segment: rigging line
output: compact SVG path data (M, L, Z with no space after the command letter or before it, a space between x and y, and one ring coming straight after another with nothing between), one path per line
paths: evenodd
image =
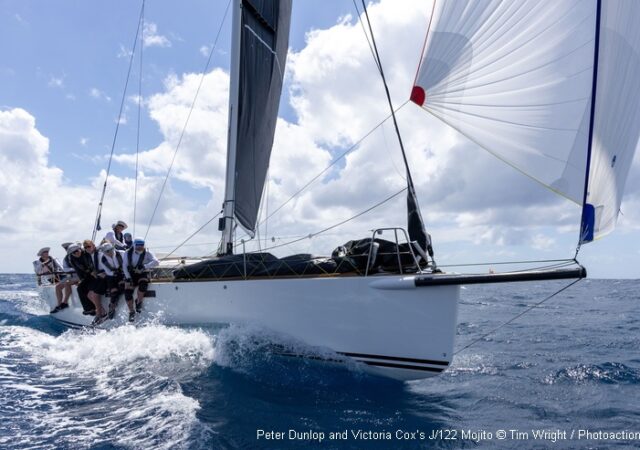
M330 230L340 226L365 214L387 202L396 197L408 189L408 187L405 187L400 190L374 205L363 211L351 217L333 225L323 229L317 232L308 234L303 237L277 245L263 249L263 251L271 250L277 248L292 244L303 240L312 238L324 233Z
M265 229L264 234L265 238L268 238L268 230L269 200L269 196L270 176L270 172L268 168L267 171L267 182L266 189L265 210L265 214L266 218L264 219Z
M122 95L118 117L111 147L110 155L107 167L105 179L101 195L96 214L96 216L92 233L92 241L94 241L100 224L101 214L109 176L113 158L117 138L123 110L132 67L136 48L141 28L145 3L145 0L143 0L137 27L131 55L128 68L124 89Z
M364 24L360 18L360 12L356 2L356 0L353 0L353 3L356 10L358 16L358 20L361 25L364 34L368 44L375 63L378 69L378 71L381 71L381 66L380 68L379 62L376 58L376 56L368 35L364 26Z
M542 271L565 268L571 266L576 265L580 266L578 262L574 260L569 260L566 262L546 265L511 271L513 273L522 273ZM476 274L481 274L480 272ZM502 273L504 272L499 272ZM510 272L505 272L508 273Z
M173 166L191 116L193 111L207 71L211 62L213 54L217 46L224 22L225 22L231 1L230 0L227 5L216 36L203 71L202 75L189 111L176 146L175 150L165 178L160 191L152 214L144 236L145 241L154 219L163 193Z
M214 220L218 217L219 217L222 212L219 212L188 237L181 243L176 247L169 253L160 259L160 261L165 260L197 234Z
M277 240L281 241L285 239L289 239L303 237L307 237L309 234L301 235L292 235L274 236L269 238L265 237L261 238L262 241L270 241L274 242ZM197 243L184 244L180 245L183 247L200 246L204 246L217 245L219 242L195 242ZM175 244L168 244L164 245L154 245L154 249L173 248L175 247ZM324 235L339 235L339 233L330 233ZM256 240L255 238L250 242L255 242Z
M582 280L582 278L579 278L537 303L531 306L511 319L504 323L500 325L496 328L476 339L464 347L453 353L456 355L467 349L507 325L513 322L535 308L539 307L541 305L550 299Z
M136 224L137 202L138 177L139 161L140 136L141 122L142 94L142 83L144 36L141 36L140 55L139 65L138 102L137 124L136 145L135 181L134 184L134 197L133 220L133 237L136 238ZM141 18L141 27L144 33L144 1L143 3L143 8Z
M392 102L391 97L383 70L381 61L377 47L366 5L365 0L361 0L365 16L366 17L371 39L375 53L375 57L384 86L386 95L391 112L392 117L406 169L410 194L417 200L415 193L415 189L404 147Z
M519 264L545 263L558 262L558 263L565 262L571 262L575 259L550 259L548 260L530 260L514 261L498 262L476 263L452 264L443 265L439 265L439 267L464 267L471 266L494 265Z
M261 222L257 225L260 225L272 217L291 201L305 190L336 164L350 153L354 151L360 144L392 117L391 112L381 121L377 124L356 142L336 158L326 167L293 194L283 203L279 206ZM407 100L394 111L398 112L408 104L410 100ZM234 245L239 241L239 237L234 241ZM246 233L243 238L249 235Z

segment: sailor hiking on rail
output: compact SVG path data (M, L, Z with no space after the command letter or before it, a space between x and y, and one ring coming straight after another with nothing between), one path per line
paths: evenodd
M145 241L141 238L136 238L133 243L135 245L125 253L126 259L124 267L125 281L125 298L129 306L133 300L134 291L136 287L138 288L135 306L135 311L139 314L142 310L143 300L150 280L149 269L159 266L159 262L153 254L145 248ZM130 306L129 322L134 320L135 314Z
M55 313L67 307L68 307L68 299L70 294L71 288L62 283L59 283L63 269L63 268L57 260L49 255L50 247L44 247L37 252L38 259L33 262L34 270L38 277L37 280L39 286L44 282L50 284L56 284L55 288L57 301L57 305L52 309L50 313ZM63 300L63 290L65 290L65 296Z
M113 320L121 294L125 291L124 282L124 274L125 252L115 249L113 245L109 242L105 242L100 247L99 265L101 270L106 274L106 283L107 293L110 298L108 313L108 318ZM135 315L133 301L126 300L129 308L130 318Z
M70 256L69 262L80 279L78 287L78 293L81 301L85 295L92 302L95 309L92 312L89 305L83 303L84 313L91 315L96 314L95 324L103 321L107 314L101 304L100 296L101 296L101 283L98 279L98 273L95 267L92 254L87 252L87 249L92 250L93 243L89 244L91 241L85 241L84 246L84 250L79 244L73 244L68 247L68 252Z

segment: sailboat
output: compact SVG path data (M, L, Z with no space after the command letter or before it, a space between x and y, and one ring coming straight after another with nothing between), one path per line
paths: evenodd
M223 213L219 226L223 238L215 258L158 270L147 295L144 314L170 325L225 323L253 324L336 355L329 360L356 361L367 371L402 381L439 375L452 363L461 287L467 284L583 278L587 271L576 262L575 267L502 273L464 274L442 272L435 263L431 239L425 229L408 165L407 190L408 229L378 227L370 238L351 242L324 259L305 255L279 259L267 253L242 253L234 235L239 226L253 237L269 164L288 45L291 1L234 0L227 171ZM626 180L640 132L640 57L640 32L634 22L640 17L640 3L633 1L534 0L494 1L436 1L414 85L409 89L411 100L518 170L582 206L579 246L592 241L614 229ZM70 326L89 326L91 318L83 315L75 291L71 306L52 316ZM56 304L54 288L43 285L40 290L51 306ZM117 318L100 326L109 327L123 324L127 311L120 311Z

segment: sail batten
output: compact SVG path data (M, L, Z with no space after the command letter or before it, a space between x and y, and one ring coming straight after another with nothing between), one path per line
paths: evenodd
M640 2L632 0L443 0L436 3L411 96L413 101L503 161L552 190L584 206L583 223L591 223L589 234L581 227L581 242L591 241L614 228L625 182L638 141L640 125L640 31L637 23L640 16Z

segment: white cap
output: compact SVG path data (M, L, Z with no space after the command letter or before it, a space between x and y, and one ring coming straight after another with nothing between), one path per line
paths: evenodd
M104 242L99 248L100 251L104 253L106 253L112 251L114 248L112 244L108 242Z
M79 244L75 243L70 244L67 249L67 254L69 254L73 253L78 250L81 250L82 248Z
M50 251L50 247L43 247L45 248L41 248L37 253L37 254L38 257L42 256L43 253L48 252Z

